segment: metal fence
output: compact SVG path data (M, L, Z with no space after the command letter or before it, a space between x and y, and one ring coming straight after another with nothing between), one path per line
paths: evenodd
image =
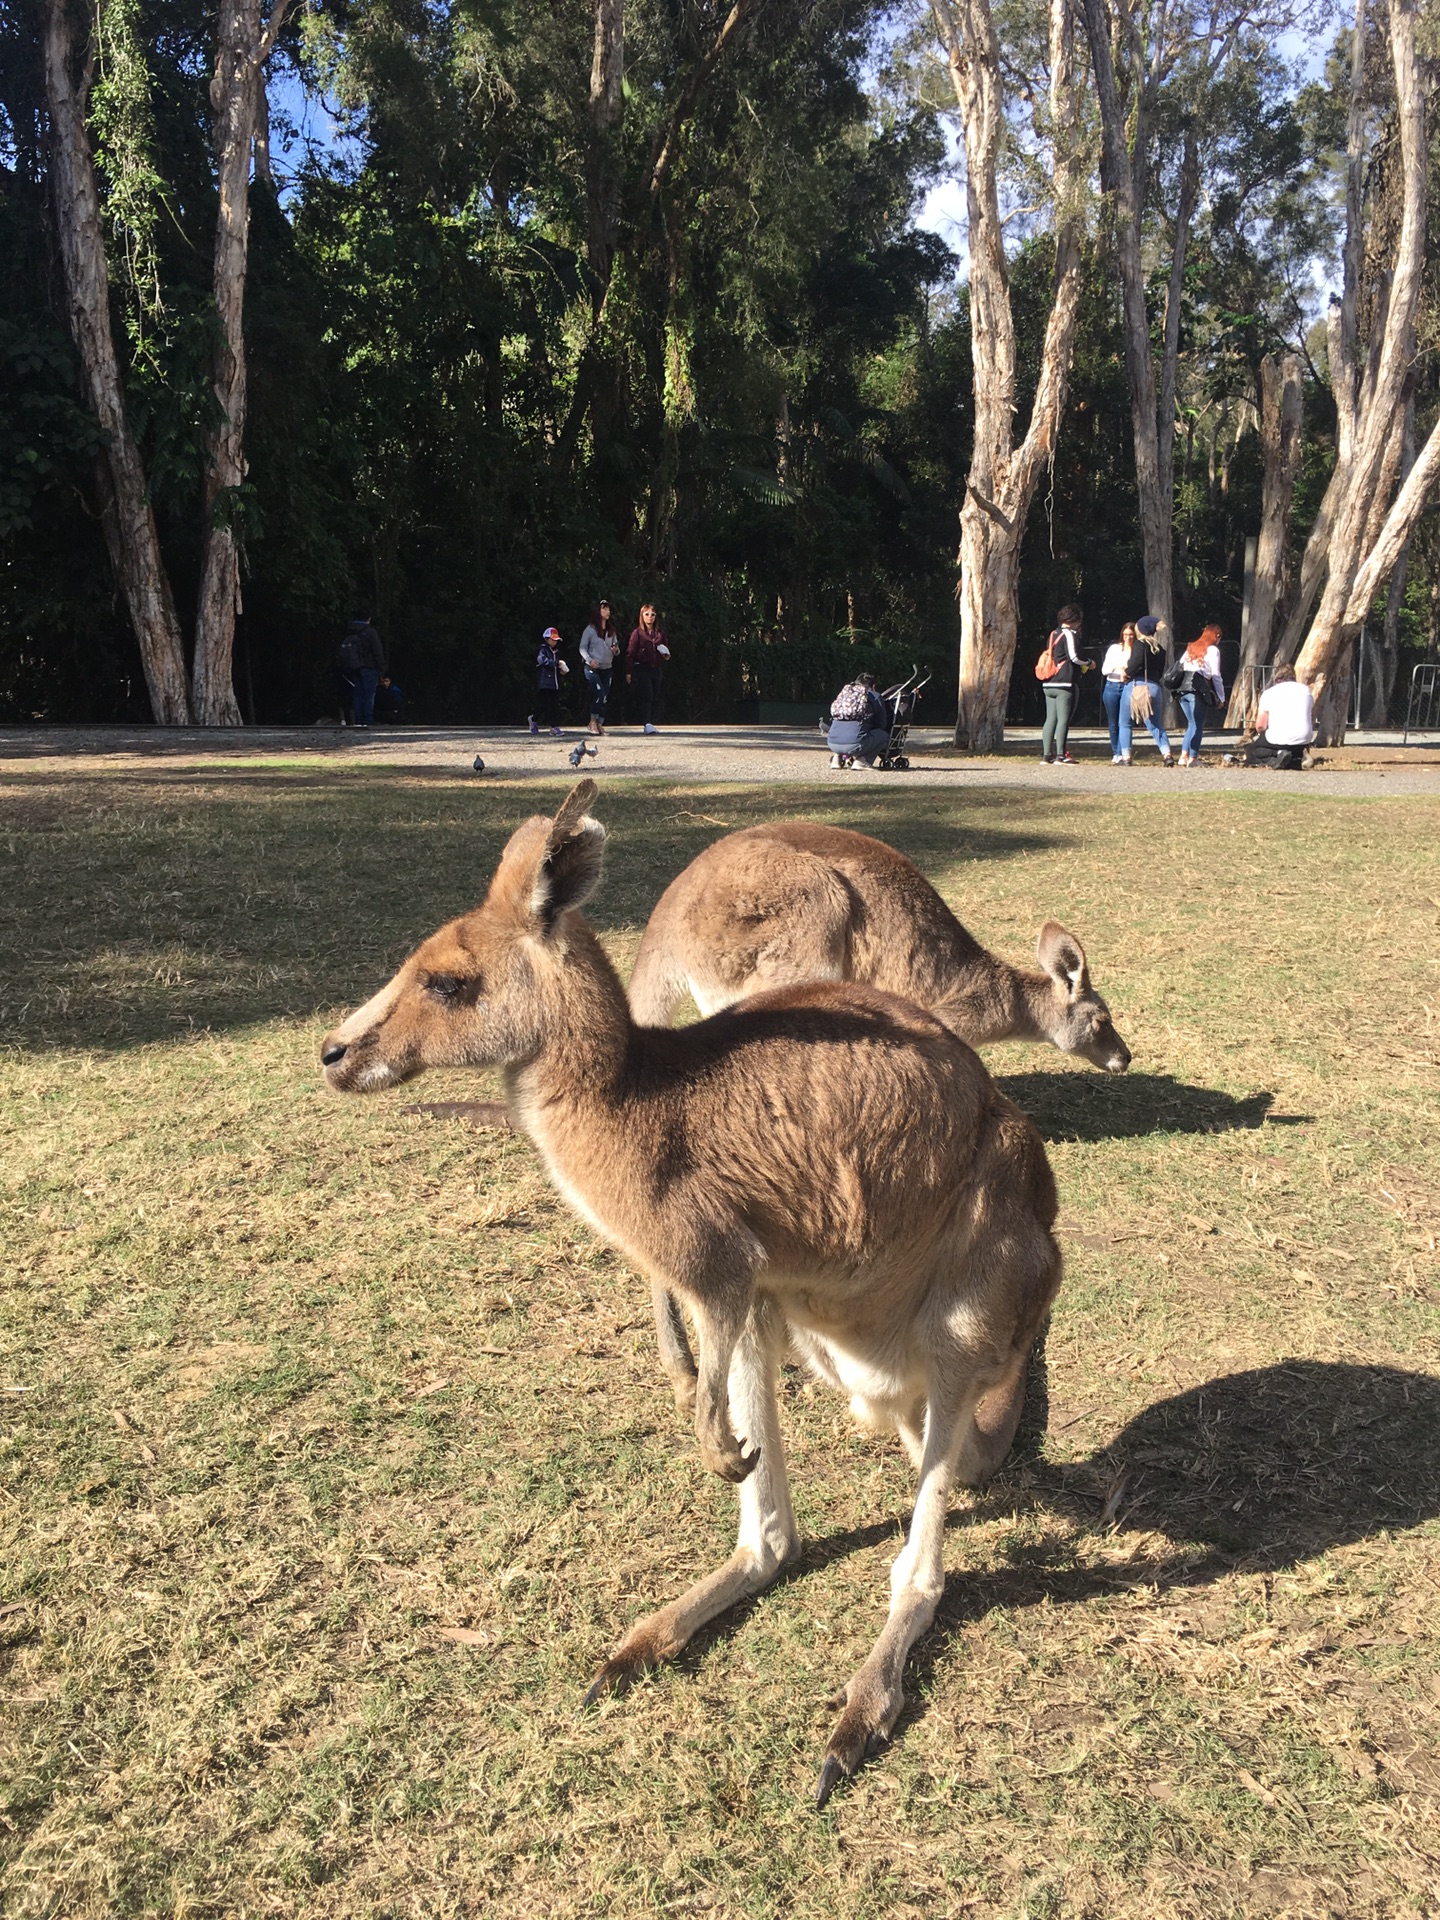
M1433 733L1440 732L1440 662L1429 662L1413 667L1407 705L1407 712L1402 744L1408 744L1412 734Z

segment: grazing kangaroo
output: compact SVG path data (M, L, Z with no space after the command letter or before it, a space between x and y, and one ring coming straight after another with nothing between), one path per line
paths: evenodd
M696 1428L703 1463L740 1487L740 1535L733 1555L674 1602L636 1621L599 1670L591 1700L678 1653L705 1622L772 1583L799 1551L779 1425L776 1370L787 1344L869 1424L897 1430L918 1468L918 1494L908 1538L892 1569L889 1620L848 1686L818 1782L818 1803L889 1734L903 1703L902 1672L909 1649L930 1624L943 1587L943 1531L953 1482L983 1483L1006 1455L1021 1408L1026 1354L1061 1281L1054 1182L1038 1133L993 1084L973 1052L926 1011L868 987L819 983L773 992L681 1031L637 1028L611 962L577 909L599 882L605 829L584 813L596 787L578 784L553 820L532 817L510 839L483 904L426 939L378 994L324 1038L324 1075L336 1091L370 1092L408 1080L430 1065L502 1065L512 1119L532 1137L558 1190L636 1268L689 1303L700 1333Z
M1107 1005L1091 984L1084 949L1057 921L1046 922L1038 938L1038 973L1014 967L979 945L912 861L879 840L852 831L809 822L781 822L740 830L711 844L670 884L652 913L638 952L628 989L633 1016L642 1026L666 1026L687 987L705 1016L767 989L820 980L864 982L919 1003L973 1047L1005 1040L1045 1041L1114 1074L1126 1071L1132 1056L1115 1029ZM653 1302L661 1362L683 1413L693 1405L695 1370L681 1308L673 1295L657 1288Z

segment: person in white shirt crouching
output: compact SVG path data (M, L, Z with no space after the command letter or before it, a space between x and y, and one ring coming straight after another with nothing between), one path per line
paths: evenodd
M1270 685L1261 696L1257 717L1258 732L1245 749L1246 765L1268 766L1278 770L1300 770L1303 764L1304 751L1315 740L1313 697L1308 686L1296 678L1293 667L1284 664L1276 668Z

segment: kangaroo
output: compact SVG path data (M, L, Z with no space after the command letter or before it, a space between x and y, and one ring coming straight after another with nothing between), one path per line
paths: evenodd
M653 912L640 945L628 989L632 1013L641 1025L666 1026L687 987L703 1015L777 987L817 980L864 982L919 1003L973 1047L1006 1040L1047 1041L1113 1074L1126 1071L1132 1059L1090 977L1081 942L1055 921L1046 922L1038 938L1039 973L1013 967L978 944L913 862L881 841L849 830L808 822L781 822L740 830L712 843L669 885ZM695 1370L681 1308L673 1295L657 1290L653 1302L661 1362L682 1413L693 1406Z
M907 1540L892 1568L890 1614L870 1653L845 1687L816 1788L818 1805L887 1738L902 1707L907 1652L932 1621L943 1586L944 1525L953 1483L982 1484L1005 1458L1021 1408L1026 1355L1061 1281L1054 1182L1039 1135L951 1030L920 1008L867 986L821 983L776 990L680 1031L636 1027L618 977L579 909L599 883L606 830L585 813L596 787L582 780L553 818L530 818L510 839L483 904L426 939L379 992L323 1039L320 1062L332 1089L360 1094L398 1085L434 1065L501 1065L512 1121L531 1136L559 1193L640 1272L690 1305L700 1336L695 1424L702 1463L740 1487L736 1551L673 1602L637 1620L598 1669L587 1703L677 1654L705 1622L772 1583L800 1551L779 1424L776 1370L787 1345L869 1425L897 1431L918 1469L918 1493Z

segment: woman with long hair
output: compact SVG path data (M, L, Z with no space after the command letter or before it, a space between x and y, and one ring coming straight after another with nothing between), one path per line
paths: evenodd
M584 630L580 643L583 672L591 691L590 733L603 735L615 657L619 650L619 640L608 600L602 598L593 617Z
M1092 669L1095 663L1084 658L1080 650L1082 619L1081 610L1071 603L1058 610L1048 645L1052 673L1044 682L1045 720L1041 738L1042 760L1045 764L1075 764L1068 750L1068 734L1080 676Z
M1109 646L1102 661L1101 671L1103 676L1102 701L1112 748L1112 765L1122 764L1121 723L1122 707L1127 700L1126 685L1129 663L1137 636L1134 622L1127 622L1122 627L1118 639Z
M1223 712L1225 697L1218 647L1220 627L1210 623L1187 647L1176 666L1180 669L1178 699L1186 720L1180 763L1182 768L1197 766L1206 722L1212 712Z

